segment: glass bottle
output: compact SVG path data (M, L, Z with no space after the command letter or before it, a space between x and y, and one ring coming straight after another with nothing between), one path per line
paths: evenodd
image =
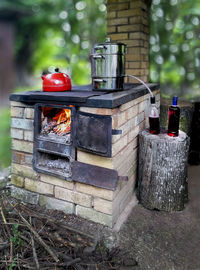
M152 134L159 134L160 132L159 114L157 107L155 103L155 96L152 96L150 99L151 105L150 103L149 114L149 132Z
M180 109L177 104L178 104L178 97L176 96L173 97L172 105L170 106L169 107L168 124L168 135L171 136L175 137L179 135L179 125L180 113Z

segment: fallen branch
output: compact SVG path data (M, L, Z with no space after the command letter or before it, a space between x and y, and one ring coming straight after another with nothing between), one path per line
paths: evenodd
M33 253L33 257L36 265L36 269L40 269L40 268L37 255L36 251L33 237L31 236L32 247Z

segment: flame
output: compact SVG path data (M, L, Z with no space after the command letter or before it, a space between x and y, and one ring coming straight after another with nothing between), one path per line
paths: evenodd
M60 135L64 135L70 132L71 128L71 110L69 109L62 109L61 111L56 114L53 118L54 121L56 121L56 125L54 129L53 130L56 134Z

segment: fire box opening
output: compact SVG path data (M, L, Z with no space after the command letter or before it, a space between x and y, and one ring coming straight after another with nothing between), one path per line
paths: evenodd
M40 136L44 137L48 137L48 139L58 142L63 143L70 143L71 125L71 109L69 108L58 108L46 107L42 107L41 118L41 125ZM74 107L71 105L69 105L69 107Z

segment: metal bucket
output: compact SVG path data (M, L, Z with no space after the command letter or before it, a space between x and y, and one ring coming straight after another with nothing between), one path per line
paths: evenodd
M122 90L123 88L125 72L125 61L126 45L122 43L115 43L108 41L107 42L98 44L93 47L91 55L92 82L94 90L106 90L111 91L118 90Z

